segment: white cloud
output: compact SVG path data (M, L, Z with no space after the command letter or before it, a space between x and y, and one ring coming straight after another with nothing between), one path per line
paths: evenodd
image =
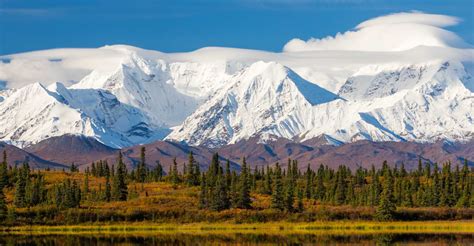
M443 27L455 25L461 21L457 18L452 16L428 14L418 12L407 12L387 15L371 19L363 22L356 26L355 30L342 33L337 33L334 37L330 36L321 39L313 38L306 41L297 38L289 41L282 49L286 52L310 51L315 50L349 50L372 51L396 51L407 50L419 46L429 46L456 47L463 48L469 46L458 35L442 28Z
M460 22L460 19L456 17L444 15L428 14L421 12L408 12L397 13L378 17L362 22L355 28L359 29L379 25L393 24L412 23L422 24L427 25L439 27L444 27L456 25Z

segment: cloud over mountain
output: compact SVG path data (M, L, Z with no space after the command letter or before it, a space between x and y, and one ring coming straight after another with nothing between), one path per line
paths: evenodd
M461 48L470 47L458 35L443 28L448 26L452 26L459 23L460 19L451 16L443 15L428 14L420 12L402 12L374 18L361 23L353 30L319 39L315 38L311 38L306 41L296 38L289 41L283 48L283 52L293 52L323 50L348 50L371 51L399 51L406 50L420 46L452 47Z

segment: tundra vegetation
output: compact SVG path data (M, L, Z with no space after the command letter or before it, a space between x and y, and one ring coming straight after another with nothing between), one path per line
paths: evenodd
M300 169L296 160L289 160L284 164L275 163L264 167L251 168L243 157L239 170L232 170L230 161L222 160L216 152L206 171L195 161L193 153L189 153L189 160L183 165L178 165L175 159L169 170L165 171L157 159L152 166L146 158L146 149L142 148L140 161L128 170L120 153L115 163L99 161L80 168L73 164L69 170L32 170L27 163L10 166L5 152L0 167L0 218L4 227L25 226L108 225L128 223L180 224L191 223L228 223L233 224L264 223L308 223L318 221L389 221L472 220L474 216L474 170L468 166L467 160L462 166L454 166L448 162L441 165L419 162L418 169L406 170L403 164L392 168L386 161L380 170L359 168L352 170L342 164L335 170L321 164L315 171L309 167Z

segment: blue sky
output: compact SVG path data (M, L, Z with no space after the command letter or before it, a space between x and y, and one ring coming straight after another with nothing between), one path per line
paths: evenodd
M206 0L172 0L168 1L154 0L117 0L113 1L69 0L60 1L48 0L0 0L0 54L8 54L34 50L64 47L97 47L113 44L126 44L168 52L188 51L207 46L221 46L280 51L285 43L294 38L307 39L311 37L319 38L348 30L365 20L390 13L415 10L431 13L453 15L461 18L464 22L448 29L457 33L469 43L474 44L474 0L433 0L429 1L389 0Z

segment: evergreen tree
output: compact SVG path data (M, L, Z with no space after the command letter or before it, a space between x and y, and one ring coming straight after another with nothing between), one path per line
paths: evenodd
M79 171L77 166L73 163L72 163L70 168L70 172L78 172Z
M73 181L72 189L72 193L74 197L74 203L73 207L79 207L82 198L81 189L80 189L78 184L76 180Z
M159 161L156 161L156 166L153 171L153 179L155 182L160 181L162 180L163 174L163 168Z
M356 200L354 188L355 185L353 180L351 179L349 182L348 186L347 184L347 192L346 197L345 204L349 204L353 206L357 205L356 204Z
M211 163L207 172L207 183L209 187L214 187L215 185L217 176L220 169L219 157L218 153L216 153L212 156Z
M312 197L312 191L313 183L312 185L313 178L312 171L310 167L310 165L308 165L305 175L306 176L305 193L306 198L309 199Z
M241 170L240 179L239 186L240 184L237 204L237 208L247 209L251 208L250 190L249 183L249 174L247 165L245 157L244 157L242 162L242 166Z
M370 192L370 205L373 206L377 206L379 203L379 196L381 191L381 187L378 175L374 172L376 171L372 172L372 182Z
M113 200L120 201L127 201L128 189L126 182L126 167L124 163L123 164L122 154L120 151L119 154L116 173L115 174L113 178L113 182L111 194Z
M2 188L0 188L0 220L2 220L6 219L8 211L8 210L4 193Z
M15 190L14 205L19 208L26 207L27 205L26 192L26 188L29 177L29 167L27 163L24 163L23 167L20 170L17 174L17 179L16 181Z
M187 170L185 173L185 181L188 186L194 186L199 185L199 180L200 176L199 172L199 166L196 162L194 158L193 152L190 152L188 156L188 163Z
M282 211L285 207L282 177L282 171L278 163L276 163L276 164L273 181L273 188L271 202L271 207Z
M88 194L90 190L89 189L89 174L86 172L84 176L83 187L83 192L86 196Z
M193 152L191 151L188 156L188 167L186 171L183 170L183 172L185 176L185 183L189 186L193 186L194 184L194 166L195 162L193 154Z
M425 164L424 175L426 179L429 179L431 176L431 167L430 163L426 162Z
M5 187L9 184L8 169L7 158L7 154L5 150L3 152L3 160L0 164L0 189L1 189Z
M233 207L237 207L238 201L238 191L239 179L235 171L232 171L231 183L229 195L230 197L231 203Z
M470 205L470 199L471 201L470 195L470 191L469 187L465 186L464 188L463 186L462 194L456 205L458 206L456 207L469 207Z
M273 190L272 183L272 177L273 173L271 168L268 165L264 174L264 178L263 191L262 193L264 194L271 195L272 193L272 188Z
M227 158L226 164L225 177L225 181L228 188L231 187L232 180L232 176L230 166L230 162Z
M45 199L45 194L44 181L42 175L38 173L36 178L35 178L33 182L29 182L28 186L30 186L27 198L28 201L30 206L34 206L39 204L43 202Z
M389 170L384 172L384 176L383 189L381 195L380 201L376 212L376 217L378 220L385 221L393 220L396 208L393 199L393 180L390 172Z
M136 173L136 179L137 181L142 183L145 182L147 172L146 161L146 149L143 145L140 150L140 161L137 168Z
M346 169L342 166L340 166L336 174L336 184L335 188L334 201L336 205L343 205L346 199L345 195L347 187L344 174L345 170Z
M176 158L174 158L173 161L173 166L171 168L171 183L173 184L173 188L176 188L180 181L179 179L179 175L177 165Z
M313 196L314 198L314 199L322 201L323 200L325 196L326 190L324 183L324 181L325 169L323 165L320 165L317 172L316 179L316 184Z
M303 196L303 191L302 189L298 189L297 198L298 196L297 207L297 212L303 212L304 210L304 205L303 200L304 194Z
M58 208L62 207L63 199L63 190L61 185L54 185L54 203L57 208Z
M423 173L423 167L421 157L419 157L418 162L417 172L417 176L421 176Z
M195 181L194 185L199 185L200 183L201 174L199 162L198 164L197 162L194 166L194 183Z
M199 200L199 208L202 209L208 208L209 203L208 202L208 189L206 180L206 176L203 174L202 174L200 191Z
M111 190L110 179L110 175L111 174L107 173L106 178L105 187L104 196L104 200L108 202L111 200Z
M213 193L211 203L211 209L216 210L214 211L219 211L227 209L230 207L230 203L228 195L228 190L225 179L224 179L223 175L219 173L216 182L216 186Z
M285 209L290 212L294 211L294 206L293 208L294 200L295 182L293 174L290 174L290 176L288 176L286 184L285 199Z

